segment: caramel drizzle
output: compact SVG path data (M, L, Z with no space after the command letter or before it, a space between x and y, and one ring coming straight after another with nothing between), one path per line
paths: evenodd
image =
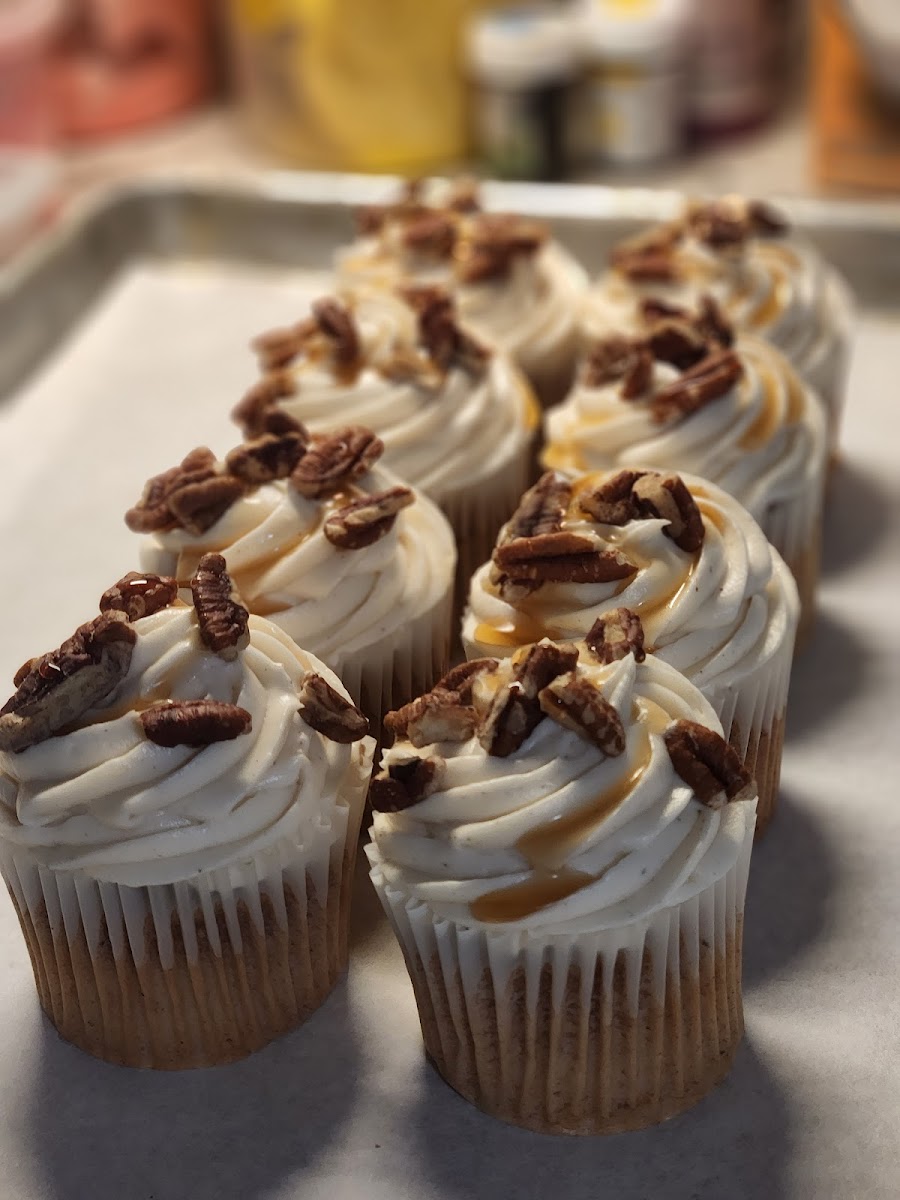
M589 804L569 814L562 814L524 834L514 845L531 867L531 875L520 883L488 892L471 903L471 912L475 920L500 923L522 920L598 881L626 856L621 853L598 874L589 874L564 865L629 795L648 767L652 756L651 734L661 734L670 722L670 717L655 703L642 698L633 703L632 718L639 727L639 742L636 762L629 772L607 788Z

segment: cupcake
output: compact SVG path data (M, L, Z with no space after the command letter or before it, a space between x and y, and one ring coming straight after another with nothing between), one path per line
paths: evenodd
M366 291L339 300L328 297L313 305L311 316L293 327L261 336L255 344L265 376L238 405L233 414L247 436L258 436L271 412L286 412L315 433L331 430L337 420L363 424L373 430L384 444L384 465L441 506L456 534L462 583L489 552L498 528L511 514L527 481L531 444L541 417L527 381L503 354L490 351L458 325L449 296L439 288L409 288L402 294Z
M589 341L623 329L642 298L655 297L681 305L695 303L704 292L712 295L739 331L759 336L778 348L826 406L831 450L836 447L848 372L853 303L844 280L802 239L790 236L787 221L767 205L732 196L710 202L689 204L681 217L620 244L613 252L609 271L590 289L583 310L583 329Z
M477 193L467 188L452 190L434 204L426 203L423 188L413 186L397 203L366 207L358 213L359 237L339 254L336 265L340 279L351 286L366 282L391 287L401 282L445 286L453 292L462 321L479 337L507 352L528 376L543 404L553 404L564 396L572 376L578 345L578 311L587 287L587 276L577 261L552 238L542 223L512 215L481 212Z
M468 658L505 657L540 638L593 640L630 627L639 640L638 658L646 651L677 668L702 692L758 786L757 837L771 819L778 793L786 705L799 608L796 586L783 561L742 506L720 488L696 477L627 470L569 478L548 472L524 498L513 519L501 533L491 562L485 563L473 576L463 626L463 644Z
M221 463L206 447L195 450L177 466L148 481L140 502L125 515L130 529L147 535L139 554L143 569L175 577L183 587L206 552L222 554L251 614L266 617L333 670L378 730L384 712L429 687L447 666L455 556L452 531L436 506L377 465L383 445L369 430L350 426L327 435L310 435L286 414L275 412L262 434L231 451Z
M727 1074L742 1034L741 971L742 914L755 817L755 790L708 703L683 675L650 655L639 662L628 639L577 646L543 641L502 662L483 660L455 670L440 688L389 718L398 739L385 756L370 793L375 813L369 854L372 879L402 947L416 995L426 1052L447 1082L469 1101L492 1115L536 1131L593 1134L642 1128L692 1106Z
M655 302L645 308L641 337L610 336L592 345L569 398L546 416L544 466L573 473L626 468L661 468L691 473L717 484L746 507L793 573L799 588L804 631L812 620L818 575L826 443L823 409L777 349L760 339L745 336L730 345L731 331L713 302L704 303L696 314L673 311Z
M40 1003L62 1037L95 1056L123 1065L172 1069L214 1065L243 1057L301 1022L322 1003L346 966L348 908L357 838L374 748L365 721L334 674L267 620L249 616L235 596L221 558L210 554L191 581L192 604L181 602L175 579L131 573L102 595L99 614L57 649L28 661L15 676L16 692L0 711L0 863L31 957Z

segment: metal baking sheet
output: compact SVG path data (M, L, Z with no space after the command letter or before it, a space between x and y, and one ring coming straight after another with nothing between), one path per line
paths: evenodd
M820 613L814 637L797 661L791 699L780 813L754 857L745 933L746 1039L728 1081L694 1110L656 1129L605 1139L556 1139L509 1128L471 1108L445 1086L423 1059L412 995L402 961L361 869L357 876L349 977L307 1025L244 1062L216 1070L171 1074L129 1071L95 1061L62 1042L38 1010L28 957L10 904L0 902L0 1065L0 1196L26 1200L331 1200L495 1200L496 1196L692 1200L877 1200L900 1195L895 1149L900 1122L900 900L896 883L900 824L900 774L894 729L900 696L900 625L894 618L900 591L897 376L900 370L900 214L894 206L788 204L793 217L844 270L862 301L841 464L828 503ZM0 678L9 678L24 657L59 643L94 607L101 590L135 562L135 540L121 520L145 478L200 441L221 452L235 441L227 413L255 372L246 339L261 328L293 319L322 283L333 249L351 233L346 206L385 195L385 181L275 175L246 188L155 184L93 198L0 277L0 546L4 562ZM543 215L589 266L598 266L610 241L639 222L672 213L679 199L672 194L498 185L488 195L495 206Z

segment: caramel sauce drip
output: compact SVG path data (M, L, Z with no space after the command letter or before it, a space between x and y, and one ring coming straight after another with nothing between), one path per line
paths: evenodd
M745 432L739 441L741 448L749 450L759 449L772 439L781 427L796 424L800 421L803 411L803 393L799 382L793 374L786 376L784 381L787 403L784 418L780 419L779 410L773 398L779 394L780 386L773 373L769 370L757 367L763 382L764 400L762 409L754 422Z
M658 705L643 698L633 704L632 718L640 727L640 742L636 760L631 770L588 804L572 813L563 814L523 835L514 845L533 869L530 877L520 883L489 892L472 902L471 911L475 919L487 922L506 922L522 920L597 881L625 855L619 856L596 876L567 867L565 863L631 792L649 765L652 754L651 734L661 735L671 721L670 716Z

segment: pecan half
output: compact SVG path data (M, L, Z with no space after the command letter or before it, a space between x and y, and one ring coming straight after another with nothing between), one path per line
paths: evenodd
M520 538L503 543L495 549L493 561L498 569L510 580L517 581L584 583L607 582L626 578L637 570L636 566L617 550L597 548L591 540L576 534L560 532Z
M380 457L384 448L382 441L371 431L359 426L350 426L326 437L314 436L305 454L296 465L290 477L290 483L299 494L309 498L319 498L333 493L364 475Z
M267 331L251 340L251 348L256 354L260 367L267 372L274 371L286 366L302 353L309 341L316 331L316 325L309 317L291 326Z
M231 416L246 437L256 437L267 432L284 432L288 427L304 433L303 426L285 413L280 413L280 420L288 422L287 427L282 423L279 428L273 427L272 420L279 411L276 407L278 401L296 394L297 386L291 374L285 371L275 371L266 375L249 389L232 411Z
M709 403L726 395L743 374L744 368L740 360L733 350L723 349L708 355L652 397L651 416L656 423L663 423L674 417L690 415Z
M496 280L509 274L515 259L535 255L547 239L547 229L538 222L509 214L479 213L472 218L465 238L458 244L456 254L456 277L462 283L473 284Z
M206 647L226 661L233 661L249 641L248 611L241 603L226 569L226 560L220 554L208 553L202 557L190 584L194 604L197 614L200 639Z
M626 742L623 724L617 711L588 680L568 676L555 680L541 691L538 698L542 711L562 726L573 731L586 740L596 746L608 757L617 757L624 751Z
M47 739L103 700L127 674L136 638L136 632L123 611L109 610L84 624L56 650L29 661L15 675L17 691L0 710L0 751L19 752Z
M482 658L461 663L454 667L438 681L434 690L442 690L456 693L459 697L462 704L472 703L473 687L476 678L480 675L495 670L499 664L497 659L491 658Z
M669 521L663 531L679 548L689 553L697 552L704 542L705 528L699 508L680 476L672 474L664 476L656 472L645 472L634 482L633 489L635 500L641 516L652 516Z
M431 359L442 371L446 371L455 363L473 375L482 374L492 352L460 327L455 318L453 303L447 294L439 292L429 300L422 302L418 310L419 336Z
M368 795L373 810L377 812L397 812L409 808L437 790L441 760L412 756L390 763L386 771L372 780Z
M573 494L570 480L549 470L523 496L515 512L500 532L498 545L505 541L559 531Z
M300 704L299 712L305 723L328 739L341 744L349 744L367 736L369 729L369 722L353 703L338 692L320 675L313 673L305 676L299 696Z
M233 739L250 731L252 723L251 714L243 708L233 704L208 699L190 701L180 700L163 702L152 706L138 715L147 739L160 746L170 748L180 745L197 748Z
M329 342L334 363L340 371L347 372L355 370L359 365L361 354L361 345L355 322L350 310L338 300L329 297L317 300L312 306L313 318L319 330Z
M404 223L402 234L402 245L414 254L440 260L449 258L453 252L457 240L458 232L455 221L448 215L436 210L427 211Z
M527 695L523 684L516 679L498 689L486 711L479 720L477 734L479 742L488 754L494 757L507 757L520 748L544 717L537 699Z
M146 484L140 501L126 513L125 520L129 529L138 533L171 530L180 523L170 507L170 499L178 490L216 479L216 460L212 451L205 447L198 447L185 456L180 464L151 478Z
M713 809L722 808L727 802L751 799L756 795L756 786L737 752L721 735L706 727L690 720L677 720L666 729L664 738L674 769L679 776L693 791L697 800Z
M594 342L582 366L582 380L587 387L600 387L622 380L634 368L639 344L632 339L613 334L600 339Z
M408 487L396 486L382 492L361 496L328 517L324 524L324 536L339 549L356 550L370 546L390 532L400 511L415 502L415 495Z
M180 527L194 535L201 535L214 526L235 502L244 495L244 484L234 477L222 474L197 483L180 486L170 493L167 499L168 506Z
M173 578L131 571L101 595L99 604L100 612L114 610L123 612L130 621L136 621L169 606L178 596L178 582Z
M578 498L578 504L580 509L598 523L619 526L624 525L639 517L633 489L636 482L644 473L625 468L590 491L582 492Z
M476 723L476 712L474 706L462 702L459 693L436 687L430 692L387 714L384 720L385 728L396 738L405 737L418 749L436 742L462 742L468 740L474 732Z
M515 678L522 684L525 695L530 699L536 699L540 691L546 687L556 678L571 671L576 667L578 659L578 649L572 643L560 643L540 642L524 648L513 657Z
M229 473L248 485L253 486L288 477L304 454L308 444L308 437L303 430L292 430L280 434L269 432L261 435L228 452L225 461Z
M653 357L656 361L669 363L681 370L689 368L706 355L708 351L707 341L701 333L689 320L674 318L664 318L653 325L648 335L647 342Z
M621 606L597 618L585 637L585 642L592 655L602 664L607 665L633 654L636 662L643 662L646 656L644 646L644 631L639 617L629 608Z

